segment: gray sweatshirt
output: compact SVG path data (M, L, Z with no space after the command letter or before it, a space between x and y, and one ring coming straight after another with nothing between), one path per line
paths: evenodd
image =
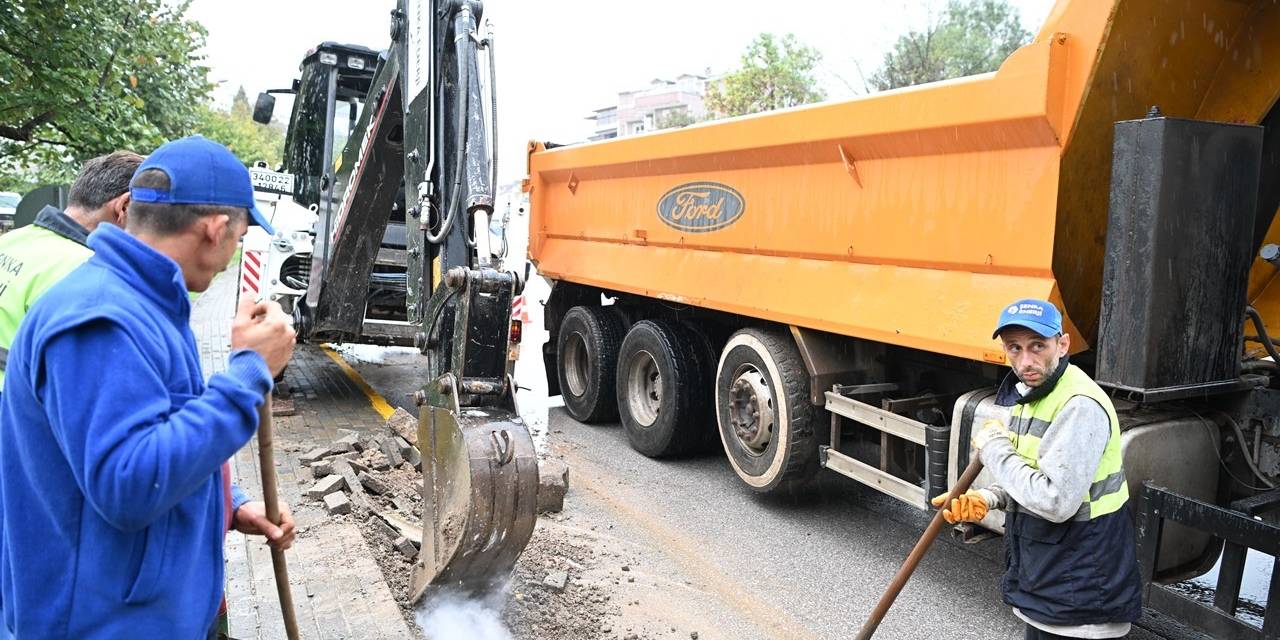
M995 438L978 453L982 461L998 482L980 491L991 509L1006 509L1012 500L1022 509L1057 524L1068 520L1082 507L1111 434L1109 417L1104 408L1093 399L1076 395L1065 403L1044 435L1039 448L1039 469L1032 468L1017 454L1010 440ZM1126 622L1066 626L1050 625L1031 620L1015 607L1014 612L1021 620L1043 631L1073 638L1118 638L1129 634L1131 624ZM1017 383L1017 391L1024 396L1031 390L1025 384Z
M1012 501L1033 514L1055 523L1066 522L1079 510L1093 480L1110 435L1110 421L1105 409L1094 400L1084 396L1076 396L1066 402L1043 437L1039 449L1039 469L1032 468L1017 453L1009 440L996 438L980 451L981 460L998 482L985 490L989 508L1003 509ZM1018 391L1025 395L1029 389L1019 382Z

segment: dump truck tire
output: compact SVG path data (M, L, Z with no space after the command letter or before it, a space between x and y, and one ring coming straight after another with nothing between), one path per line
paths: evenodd
M561 322L557 344L557 366L560 390L568 413L576 420L587 423L613 421L617 416L615 385L618 351L623 334L621 321L616 314L599 307L575 306L568 311Z
M817 410L809 401L809 380L800 355L790 336L784 331L751 328L738 331L730 338L721 353L715 381L715 409L721 441L734 471L754 491L762 493L789 491L808 481L818 470Z
M617 394L620 419L632 448L649 457L677 456L694 452L705 439L704 431L713 430L707 399L709 365L691 333L678 325L665 321L644 320L634 324L624 339L618 358Z
M705 418L699 426L699 439L694 451L701 453L720 451L721 443L716 423L715 408L711 400L714 396L715 375L720 354L720 350L709 332L694 322L690 321L682 321L676 325L690 337L702 358L704 375L702 380L697 384L695 400L705 413Z

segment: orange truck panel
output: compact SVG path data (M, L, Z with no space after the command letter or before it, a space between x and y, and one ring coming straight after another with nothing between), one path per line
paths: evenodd
M1155 103L1169 115L1259 122L1275 102L1280 71L1266 73L1266 82L1248 79L1280 57L1239 63L1240 48L1269 52L1280 38L1277 4L1189 0L1175 5L1135 1L1061 0L1034 43L1017 50L996 73L634 137L551 149L531 143L529 151L530 256L547 277L976 360L1002 360L990 331L1001 306L1018 297L1042 297L1064 306L1075 348L1085 348L1096 332L1110 167L1112 122L1140 117ZM1240 101L1221 97L1248 92Z

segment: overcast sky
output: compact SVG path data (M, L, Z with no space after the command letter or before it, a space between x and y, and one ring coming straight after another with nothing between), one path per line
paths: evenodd
M871 75L898 34L923 27L945 4L945 0L835 0L778 2L774 0L650 0L628 3L593 0L486 0L484 17L493 24L497 46L501 182L524 176L523 147L529 139L575 142L589 134L588 115L595 109L615 103L617 92L641 87L654 78L711 70L714 74L733 69L746 45L760 32L789 33L823 53L818 76L830 100L852 97L863 88L862 74ZM289 86L306 51L326 39L384 49L389 43L389 13L396 0L194 0L189 14L207 28L206 62L218 87L214 97L225 105L239 86L244 86L251 99L260 90ZM1012 0L1029 31L1037 32L1054 0ZM276 118L288 120L288 96L277 103Z

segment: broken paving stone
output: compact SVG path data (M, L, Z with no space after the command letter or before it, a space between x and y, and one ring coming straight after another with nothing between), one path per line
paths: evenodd
M370 492L378 495L382 495L388 493L389 489L386 484L377 478L367 473L361 472L358 475L359 482Z
M392 433L406 440L408 443L416 445L417 441L417 432L418 422L417 418L403 408L397 408L386 422L386 426L390 429Z
M332 461L318 461L320 462L315 462L310 465L311 473L315 479L320 479L334 473Z
M400 535L393 543L394 548L407 558L413 561L417 556L417 549L412 542L406 537Z
M352 508L351 502L346 495L339 491L339 492L329 494L324 496L324 501L328 512L333 515L346 514L350 513Z
M379 451L371 450L369 459L367 459L369 467L374 471L388 471L391 467L390 463L385 455Z
M383 440L374 440L380 445L380 449L387 459L391 468L398 468L403 462L403 458L400 454L399 448L393 441Z
M343 477L339 475L330 475L323 478L307 489L306 493L307 497L314 499L321 499L330 494L337 492L341 492L345 485L345 481Z
M561 462L554 460L544 460L539 462L539 483L537 497L537 504L539 513L552 513L562 511L568 487L568 466Z
M304 463L308 464L316 462L329 455L330 453L329 447L317 447L299 456L299 460Z
M397 436L393 440L393 441L397 447L402 458L409 461L410 456L410 452L415 448L407 442L404 438Z
M330 443L330 453L342 453L357 450L357 445L359 442L359 435L355 433L349 433Z
M395 539L404 537L382 519L376 516L369 519L369 522L385 537L387 542L394 544Z
M563 592L568 582L568 576L567 572L561 571L557 571L549 574L543 579L543 585L548 587L558 592Z
M346 489L353 492L361 491L360 484L358 478L358 473L355 468L351 465L349 460L342 459L338 459L333 461L332 468L332 473L340 475L344 478L346 485Z
M362 471L367 473L371 471L370 467L369 467L360 460L354 459L348 459L347 461L352 468L358 472Z
M411 445L406 460L409 464L413 466L415 470L422 471L422 461L421 456L416 446Z

